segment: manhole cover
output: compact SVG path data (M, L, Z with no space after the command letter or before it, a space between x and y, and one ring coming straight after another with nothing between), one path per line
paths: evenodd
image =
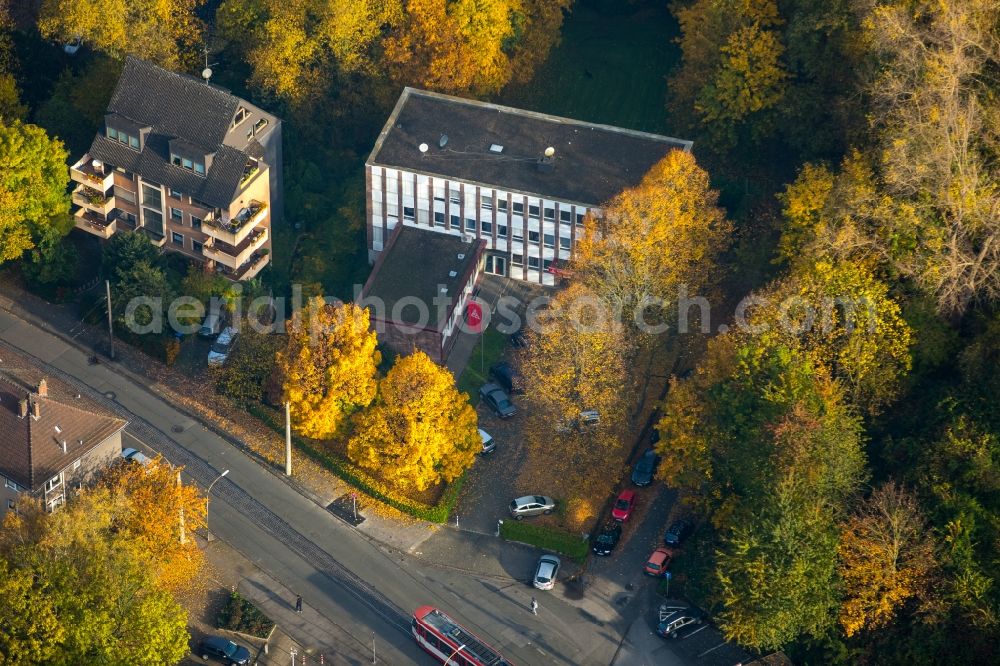
M177 433L181 433L184 431L184 427L180 425L174 425L172 428L172 432Z
M116 393L112 391L108 391L103 394L106 398L107 398L111 400L116 400Z

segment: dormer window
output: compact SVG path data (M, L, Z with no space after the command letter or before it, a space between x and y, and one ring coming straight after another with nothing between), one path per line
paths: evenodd
M241 123L249 114L243 106L239 107L233 120L232 126L235 127Z
M106 134L109 139L116 141L135 150L140 150L140 145L139 138L119 130L112 127L107 127Z
M193 171L198 174L204 176L206 172L206 168L204 163L172 153L171 156L171 163L175 166L182 168L189 171Z

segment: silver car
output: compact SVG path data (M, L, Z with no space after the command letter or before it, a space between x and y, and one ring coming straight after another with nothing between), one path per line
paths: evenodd
M555 500L547 496L529 495L512 500L509 506L510 513L516 520L520 520L527 516L547 515L554 511L556 504Z
M552 555L544 555L539 558L534 577L532 582L535 588L542 590L551 590L554 586L560 566L560 559Z

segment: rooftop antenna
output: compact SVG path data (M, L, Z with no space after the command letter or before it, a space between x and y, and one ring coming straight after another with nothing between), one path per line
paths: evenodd
M213 73L211 66L218 64L219 63L215 63L209 64L208 59L208 50L207 45L204 48L205 68L202 70L201 75L207 85Z
M546 148L544 152L544 156L550 158L554 156L555 152L555 148L551 146L550 146Z

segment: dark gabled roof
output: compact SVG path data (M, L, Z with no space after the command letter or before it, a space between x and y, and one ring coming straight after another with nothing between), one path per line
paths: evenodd
M5 349L0 367L0 473L24 488L34 490L126 426L126 422L110 414L66 384L50 377L46 378L41 370L21 357ZM33 419L29 405L29 415L23 419L19 415L19 403L23 399L39 406L40 419ZM47 384L47 397L38 396L37 385L43 378ZM67 453L62 452L62 441L66 442Z
M221 89L188 76L171 72L129 55L108 107L108 120L123 118L134 126L152 128L140 152L108 139L102 133L95 137L90 150L91 157L139 174L144 178L181 191L211 206L227 207L238 193L249 153L224 144L237 108L241 105L255 109L244 101ZM196 148L205 155L214 154L205 178L170 163L169 141L180 138L188 148Z
M569 119L483 102L406 88L384 127L368 160L368 164L392 167L570 202L594 206L601 205L629 187L637 185L646 173L672 149L690 150L692 142L658 135ZM548 146L556 149L550 170L540 170L538 164ZM489 150L493 144L504 147L500 154ZM428 150L422 153L418 147L427 143ZM443 136L447 136L446 146L439 145Z
M460 236L403 225L400 229L394 230L394 239L382 254L364 291L366 299L381 299L384 317L390 320L394 304L404 298L415 298L426 307L430 318L424 325L440 330L450 314L450 309L438 308L434 298L442 295L452 299L465 284L459 284L472 264L477 261L486 242L474 239L465 240ZM401 323L413 325L417 323L419 314L416 307L408 306L401 310ZM440 287L444 287L448 290L441 295ZM450 276L451 271L456 273L455 277Z
M129 55L108 107L108 112L119 114L141 125L155 127L159 133L183 138L208 150L213 149L222 143L241 100L221 89L189 76L175 73Z

